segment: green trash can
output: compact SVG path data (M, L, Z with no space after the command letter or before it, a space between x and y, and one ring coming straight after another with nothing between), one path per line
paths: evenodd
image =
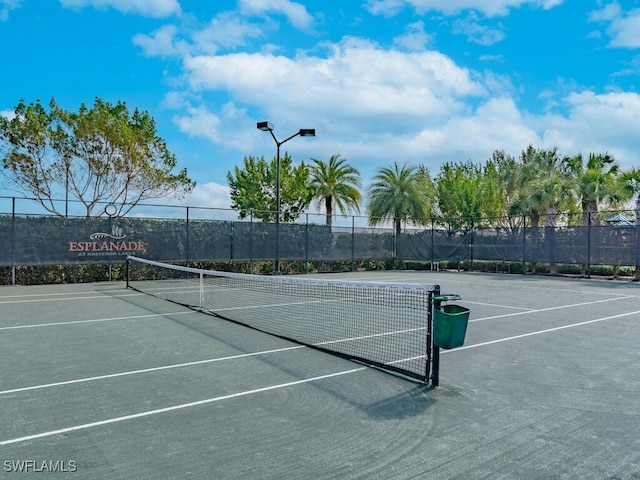
M434 333L434 344L439 347L446 349L450 349L462 346L464 343L468 322L470 310L459 305L453 304L441 305L439 309L435 309L433 325Z

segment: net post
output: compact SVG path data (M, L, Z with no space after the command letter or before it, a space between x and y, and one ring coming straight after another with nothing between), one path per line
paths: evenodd
M441 309L441 302L438 298L441 292L439 285L436 285L432 293L432 305L429 322L428 331L429 338L428 343L428 348L432 351L431 360L431 387L439 387L439 372L440 354L439 347L434 343L433 328L433 322L435 315L435 311Z
M125 272L126 284L126 288L130 288L130 257L128 256L126 257L125 266Z
M200 272L199 277L199 308L203 309L204 307L204 277L202 272Z

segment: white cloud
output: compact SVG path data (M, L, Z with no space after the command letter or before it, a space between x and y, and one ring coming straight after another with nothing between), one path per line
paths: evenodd
M463 98L481 96L486 93L482 85L473 79L470 71L455 65L450 58L436 52L405 53L395 50L385 50L363 41L347 40L341 44L335 45L327 58L304 56L293 58L272 55L243 53L215 56L188 57L185 61L185 76L192 88L198 91L210 90L228 92L236 103L253 105L272 118L279 117L295 121L300 118L321 117L342 119L351 123L360 121L375 127L378 115L387 115L385 126L392 122L398 130L416 122L433 122L463 108Z
M499 42L505 38L505 34L502 29L488 27L481 25L480 21L475 13L471 13L467 18L456 20L453 24L452 33L465 35L469 41L482 45L489 46Z
M132 41L134 45L140 46L146 56L153 56L168 57L187 53L189 48L185 41L176 39L177 29L174 25L166 25L148 35L140 34L135 35Z
M190 136L195 136L208 139L214 143L221 143L224 139L224 135L220 135L220 131L222 123L220 118L206 109L206 107L202 106L200 107L187 107L185 115L178 116L174 117L174 121L183 132L189 133Z
M530 5L537 8L550 9L561 4L566 0L445 0L368 0L367 5L372 14L380 14L390 16L395 14L404 6L410 6L420 13L428 11L434 11L441 12L445 14L456 14L465 10L474 10L480 12L489 17L506 15L510 9Z
M198 207L203 207L221 209L230 209L230 190L228 186L210 182L209 183L197 184L194 190L180 203L187 205ZM237 212L228 212L229 218L237 219ZM215 219L224 219L219 212L216 212ZM192 211L191 215L197 213Z
M636 48L640 48L640 9L630 10L623 18L615 19L608 30L608 32L612 38L610 44L612 47L621 47L634 49Z
M424 130L415 139L415 149L421 146L433 154L438 155L438 161L442 158L464 161L470 159L475 162L481 162L487 160L495 149L502 149L516 156L520 150L530 143L536 143L539 138L535 131L531 128L511 98L505 97L491 99L467 115L455 115L448 119L443 125Z
M617 2L612 2L601 9L593 11L589 15L589 20L592 21L602 22L603 21L610 21L619 18L622 12L620 6Z
M284 15L293 26L299 29L304 30L309 29L314 23L313 17L308 13L304 5L286 0L239 0L239 5L240 11L244 13L260 15L270 13L278 13Z
M418 51L424 50L427 45L431 42L431 37L424 29L424 22L420 21L408 25L403 35L394 38L393 43L394 45L407 50Z
M15 112L12 110L0 110L0 116L4 117L10 120L14 118L15 118Z
M640 9L634 9L624 12L618 2L614 1L601 9L593 11L589 15L589 20L593 22L600 22L609 23L607 33L611 38L609 46L614 47L634 49L640 48L640 35L637 34L640 30ZM596 37L595 32L590 36Z
M101 9L106 8L111 8L126 13L133 13L156 18L160 18L182 13L178 0L59 0L64 7L81 8L88 6Z
M407 52L383 49L369 42L353 39L348 39L333 47L326 58L301 55L295 58L254 53L190 57L185 60L185 78L195 92L224 92L232 98L223 109L212 111L204 107L191 107L187 113L174 119L180 129L194 136L205 137L218 144L248 153L271 148L271 139L255 131L255 120L271 120L276 126L276 134L286 135L300 128L316 128L318 136L311 142L292 142L288 149L298 159L308 158L310 149L315 157L340 153L360 168L365 178L370 178L372 165L398 160L438 165L445 160L486 160L496 148L518 151L539 139L507 95L515 89L508 79L459 67L449 58L437 52ZM245 104L256 108L261 117L256 119L244 111ZM487 100L489 92L497 94L499 100Z
M633 164L637 165L640 142L637 135L637 120L640 116L640 95L635 93L610 93L598 95L590 90L571 94L564 100L570 109L568 116L550 115L540 118L543 129L543 136L545 143L558 146L566 154L610 151L624 167L629 167Z
M198 51L210 54L216 53L219 47L230 48L236 48L245 45L248 38L260 38L263 34L262 29L257 25L246 21L235 13L229 12L224 12L213 18L207 27L193 34L193 39L197 46Z
M23 0L0 0L0 21L7 21L9 17L9 12L14 9L18 8L21 4Z
M516 89L509 77L463 68L439 52L387 49L363 39L347 38L338 44L328 45L324 56L301 54L293 58L265 53L233 53L217 55L196 55L185 57L183 68L184 81L189 88L191 97L173 94L177 104L188 102L189 108L174 118L181 131L211 140L220 147L249 154L272 153L273 139L255 130L256 120L268 120L276 124L276 136L285 136L301 128L317 128L317 138L286 144L294 159L323 158L338 152L360 169L365 179L371 178L376 167L398 161L424 164L436 171L444 161L486 161L497 148L517 157L529 143L541 148L559 147L563 154L609 150L625 165L638 162L640 143L634 128L640 115L640 95L613 93L602 95L582 91L576 84L564 85L565 98L554 95L540 101L548 104L552 113L557 107L568 113L529 114L518 109ZM228 99L222 108L205 107L196 96L204 97L221 93ZM422 31L421 24L413 24L407 31ZM617 145L614 151L606 145Z

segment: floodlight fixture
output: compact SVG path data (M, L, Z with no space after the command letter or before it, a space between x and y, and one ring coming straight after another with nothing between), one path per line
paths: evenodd
M257 123L257 127L259 130L266 131L271 131L273 130L273 126L270 122L264 121L266 122L259 122Z
M274 129L273 125L269 121L257 122L257 128L262 131L269 132L277 145L276 166L276 249L274 271L274 275L278 275L281 273L280 268L280 250L279 246L280 242L280 228L281 206L280 183L280 146L286 142L297 136L306 137L315 137L315 129L299 129L299 131L285 139L286 140L279 141L276 137L273 131Z

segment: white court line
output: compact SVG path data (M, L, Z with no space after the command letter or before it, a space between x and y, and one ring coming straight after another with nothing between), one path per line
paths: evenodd
M535 309L520 307L504 305L488 303L478 302L468 301L464 301L465 303L473 305L489 306L499 308L511 309L520 310L531 312L535 312Z
M69 385L99 380L114 378L160 371L212 363L216 362L282 352L298 349L307 348L304 344L295 346L256 352L216 358L162 366L110 374L51 383L0 391L0 395L10 394L59 386ZM406 333L413 331L425 330L427 327L418 327L418 328L354 337L338 340L322 342L312 345L318 347L339 343L354 341L384 336L388 336ZM407 359L399 360L391 363L402 363L413 359Z
M503 318L512 316L525 315L529 314L563 309L589 305L632 298L636 298L635 294L629 296L619 297L600 300L590 302L586 302L568 305L564 305L539 309L522 311L522 312L511 313L500 315L485 317L474 319L469 320L469 323L482 321L499 318ZM498 307L501 305L493 305Z
M96 427L140 418L203 405L224 400L250 395L316 381L366 370L367 366L353 369L291 382L270 386L202 400L153 410L145 411L129 415L107 419L100 421L83 424L21 437L0 441L0 446L8 445L42 438Z
M197 311L181 311L181 312L150 314L137 315L118 317L84 320L60 322L28 325L23 325L0 327L0 331L5 330L12 330L34 328L57 326L61 326L79 324L83 324L103 322L144 318L162 317L198 313Z
M159 409L146 411L124 416L74 426L1 441L0 446L18 443L22 442L100 426L168 412L244 396L306 383L328 378L364 371L369 367L361 367L354 369L342 371L331 374L296 381L237 393L173 406ZM444 350L440 354L455 352L514 340L527 337L586 325L627 316L640 314L640 311L625 313L548 329L467 346L458 347L454 350Z
M1 296L0 298L20 298L43 297L50 297L69 296L92 295L98 293L94 290L87 291L62 292L58 293L41 293L21 294ZM113 290L114 292L118 291L127 292L127 290L123 288L117 288L117 290ZM113 295L109 293L105 293L102 295L109 296Z
M441 354L453 352L480 347L504 342L528 337L556 331L568 329L582 326L623 317L640 314L640 310L637 311L614 315L586 321L547 329L528 333L494 340L471 345L458 347L452 350L445 350L440 352Z
M612 292L595 291L584 289L584 290L564 288L559 288L547 286L539 286L531 284L517 284L518 278L509 281L509 288L514 288L532 290L540 290L548 292L563 292L584 294L609 296L614 295L620 295L620 293ZM474 281L471 274L467 280L454 280L450 278L445 279L447 283L456 283L468 286ZM496 283L482 283L477 286L484 287L496 287L500 289L504 289L506 284ZM559 285L563 279L562 277L550 278L545 278L539 277L535 279L538 280L557 281ZM566 279L568 283L571 279ZM478 276L475 280L479 280ZM598 280L593 281L598 283ZM598 287L597 283L594 286ZM632 295L637 297L639 295Z
M34 303L43 302L70 301L79 301L91 299L105 299L126 297L137 296L141 296L145 294L139 293L131 293L129 294L123 294L115 295L103 294L99 295L85 296L74 298L39 298L24 300L7 300L9 301L0 300L0 304ZM32 295L38 297L41 295ZM21 297L20 295L15 297Z
M223 361L256 356L269 354L304 348L306 347L300 346L285 347L283 348L257 352L203 360L163 366L136 370L117 373L58 382L27 387L23 387L4 391L0 391L0 395L16 393L53 387L114 378L179 368L206 364Z

